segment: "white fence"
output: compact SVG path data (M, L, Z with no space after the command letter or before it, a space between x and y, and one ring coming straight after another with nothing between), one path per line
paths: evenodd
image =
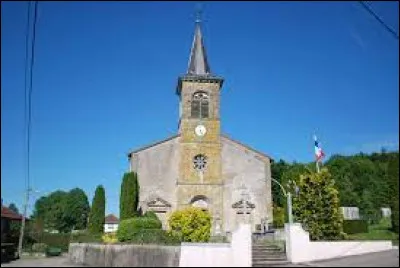
M182 243L181 248L181 252L179 264L179 267L251 267L252 263L251 254L251 226L248 224L241 224L239 228L232 233L232 238L231 243Z
M393 249L392 242L390 241L334 241L314 242L310 241L309 233L304 230L298 222L293 224L285 224L286 238L286 248L288 260L293 263L308 262L318 260L328 259L347 256L383 251Z

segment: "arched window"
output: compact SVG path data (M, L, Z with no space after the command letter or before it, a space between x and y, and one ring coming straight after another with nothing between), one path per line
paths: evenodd
M209 98L207 94L208 93L202 92L197 92L192 95L191 111L191 117L194 118L208 118L209 114Z

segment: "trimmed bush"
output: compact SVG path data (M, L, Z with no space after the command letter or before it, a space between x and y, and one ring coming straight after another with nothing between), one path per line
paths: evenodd
M161 222L160 220L148 217L134 217L134 218L123 220L120 223L117 231L117 235L118 241L122 242L129 241L136 241L137 237L147 229L157 230L161 230L162 226Z
M170 245L177 245L181 242L179 238L163 230L159 229L142 229L128 233L127 234L127 235L122 237L118 236L119 241L122 242L127 242L135 244L147 244Z
M210 238L211 228L211 217L210 213L199 208L189 207L182 210L179 210L172 213L169 219L170 234L184 242L208 242Z
M119 242L118 241L117 236L116 238L116 233L107 233L102 236L102 241L107 244L111 244Z
M149 211L151 210L147 211L146 211L143 216L144 217L152 218L157 219L158 219L158 218L155 212L153 211Z
M78 233L73 234L72 233L70 242L73 243L98 243L102 242L102 239L101 234L92 234L88 232L80 232Z
M344 220L343 223L343 231L348 234L367 233L368 233L368 222L365 220Z
M70 243L71 235L67 233L44 233L37 237L37 241L45 244L49 247L55 247L60 248L63 252L68 251L69 243Z

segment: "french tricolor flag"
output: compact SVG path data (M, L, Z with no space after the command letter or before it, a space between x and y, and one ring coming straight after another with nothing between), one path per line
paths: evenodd
M322 159L325 155L320 146L316 136L314 134L314 139L315 143L314 147L315 151L316 161L318 161L322 160Z

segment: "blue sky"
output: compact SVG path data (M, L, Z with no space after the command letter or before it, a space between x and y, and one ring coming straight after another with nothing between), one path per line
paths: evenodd
M316 133L327 155L379 151L382 146L390 150L398 150L399 116L399 43L369 14L356 2L205 2L202 28L212 72L225 78L221 99L222 132L275 158L289 161L308 162L314 159L312 134ZM174 93L178 75L185 74L193 35L195 2L39 2L39 9L32 103L31 178L33 188L38 191L30 201L31 206L40 195L59 189L68 190L77 186L85 190L91 202L95 188L99 183L105 187L107 200L106 212L119 214L118 204L121 179L128 166L127 154L129 150L169 137L177 132L178 114L178 98ZM1 21L1 195L6 204L14 202L21 208L25 184L24 101L24 63L27 2L2 2ZM386 22L398 32L398 2L371 2L371 6Z

